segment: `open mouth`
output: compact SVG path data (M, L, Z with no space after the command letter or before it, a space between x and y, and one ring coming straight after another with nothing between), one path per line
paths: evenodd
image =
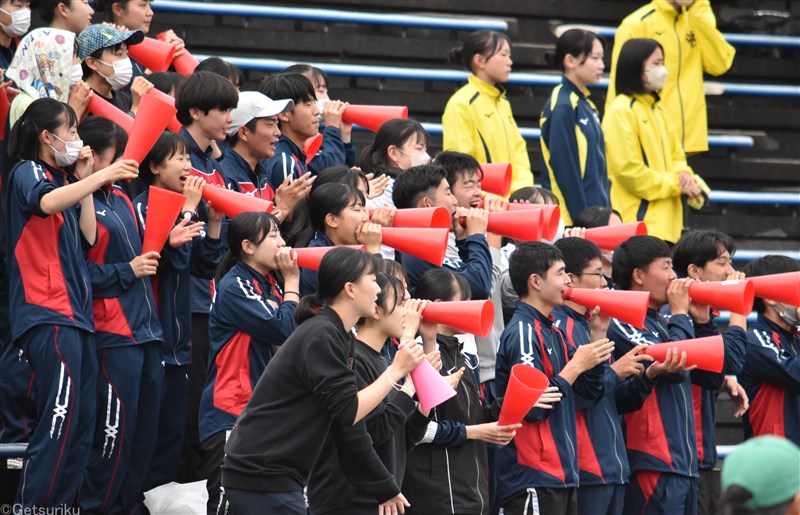
M190 174L185 174L187 175L182 175L179 177L179 181L182 183L185 183L188 178L189 176L190 178Z

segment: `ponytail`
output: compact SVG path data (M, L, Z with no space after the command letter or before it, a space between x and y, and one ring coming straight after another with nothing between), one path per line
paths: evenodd
M317 293L313 293L302 297L295 310L294 317L295 321L298 325L306 320L315 316L319 309L323 306L323 302Z
M472 71L472 62L475 55L481 55L488 60L498 52L503 41L508 42L509 46L511 45L510 38L504 33L484 29L476 31L470 34L460 48L454 48L449 51L449 61L453 63L460 62L465 69Z

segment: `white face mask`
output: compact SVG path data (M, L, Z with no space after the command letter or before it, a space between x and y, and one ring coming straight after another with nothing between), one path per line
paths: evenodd
M9 12L0 8L0 11L8 15L11 19L11 23L8 25L2 25L3 30L11 37L18 37L26 34L30 26L31 20L31 12L29 8L23 8L13 12Z
M323 113L325 105L329 100L327 99L318 99L316 102L318 108L320 113L318 118L319 118L320 123L323 123L324 119L323 118Z
M82 80L83 74L82 66L79 64L72 64L69 70L69 77L70 85L74 84L81 80Z
M684 7L688 7L692 5L694 2L694 0L676 0L676 3L680 6Z
M57 151L51 144L50 147L54 152L54 156L57 166L62 167L69 166L75 163L78 159L80 152L83 147L83 140L70 141L66 141L51 133L55 138L64 143L66 152Z
M645 72L648 78L649 86L646 88L650 91L660 91L664 86L667 80L668 72L666 68L663 65L652 68L647 68Z
M105 78L114 90L120 90L127 86L131 81L133 74L133 67L130 58L124 58L117 61L110 63L98 60L101 63L112 67L114 71L111 76L106 76L98 71L99 74Z
M421 166L427 164L431 161L431 157L427 152L423 152L419 154L408 153L400 149L400 152L406 155L410 158L411 163L411 167Z
M779 311L777 307L773 305L770 306L781 319L786 323L791 326L796 326L800 324L800 320L798 320L797 314L797 310L794 306L782 304L783 312Z

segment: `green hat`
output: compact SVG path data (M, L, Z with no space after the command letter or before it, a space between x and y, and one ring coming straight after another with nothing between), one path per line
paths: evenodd
M723 491L729 487L735 485L745 489L751 493L753 497L744 505L751 510L772 507L790 501L800 490L800 448L785 438L767 435L750 439L735 449L724 461L721 474L721 482Z
M93 53L99 50L117 45L124 42L129 46L143 42L144 34L141 30L127 31L121 31L111 26L99 24L95 24L88 27L79 34L77 39L78 47L78 55L81 62Z

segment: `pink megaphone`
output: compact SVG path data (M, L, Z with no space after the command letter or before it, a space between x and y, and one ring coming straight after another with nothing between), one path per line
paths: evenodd
M456 395L456 390L451 387L439 373L432 366L427 359L423 359L420 363L410 374L421 406L426 411L439 405Z

